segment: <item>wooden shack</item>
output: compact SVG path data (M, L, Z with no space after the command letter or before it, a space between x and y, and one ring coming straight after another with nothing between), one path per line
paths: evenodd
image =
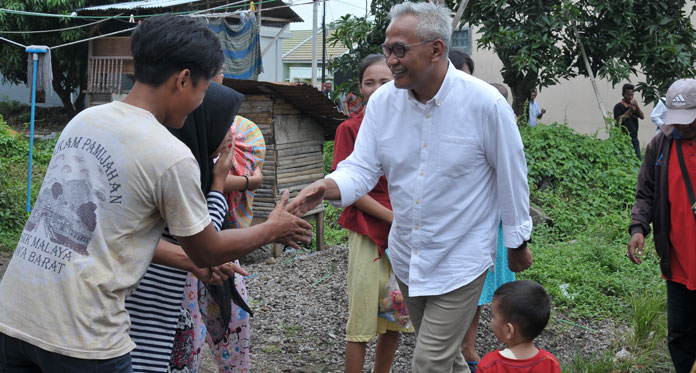
M150 16L168 13L175 14L189 14L205 22L210 19L223 19L236 24L243 17L237 12L255 7L258 27L264 31L257 45L266 45L261 52L262 57L271 51L264 61L267 65L266 69L272 69L277 64L282 64L279 58L275 62L273 48L281 48L278 43L292 22L303 22L302 18L290 7L281 0L257 1L255 6L252 0L239 1L232 3L228 0L160 0L156 1L147 0L143 1L128 1L91 6L75 10L80 16L105 18L114 17L89 28L90 34L113 34L118 36L99 37L88 42L88 74L87 95L88 105L92 106L110 102L124 97L133 86L133 60L130 48L130 33L125 30L136 26L135 22ZM228 56L228 64L233 63L232 58ZM135 17L127 21L123 17ZM243 50L250 49L242 45ZM274 33L275 37L269 38Z
M325 140L333 140L337 126L346 118L336 108L334 103L314 87L303 83L278 83L243 80L225 79L224 84L245 95L239 114L255 122L263 133L267 151L263 169L264 181L261 188L257 189L253 207L255 221L261 221L266 219L285 189L289 190L292 198L302 189L315 181L324 177L323 168L323 144ZM323 203L304 216L316 219L316 245L319 250L324 249ZM277 256L280 252L280 247L275 245L273 254Z
M88 78L87 93L88 105L92 106L110 102L114 99L119 97L131 90L133 83L132 75L133 73L133 60L130 50L130 37L107 37L88 41Z
M267 152L263 170L264 183L256 192L254 204L254 222L265 221L279 199L283 190L288 189L293 197L304 187L323 177L323 141L333 139L337 127L346 117L336 109L334 103L312 86L304 83L278 83L243 80L225 79L224 84L246 95L239 114L256 123L263 133L267 148ZM129 37L106 37L89 41L88 66L88 104L92 106L120 99L129 92L133 84L133 67ZM316 245L319 250L324 248L323 204L304 216L316 219ZM281 247L274 246L274 255L279 255Z

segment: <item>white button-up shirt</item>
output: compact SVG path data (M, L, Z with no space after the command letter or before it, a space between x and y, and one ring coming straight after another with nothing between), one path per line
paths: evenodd
M655 124L657 128L657 132L659 132L666 118L667 109L664 103L665 98L660 98L651 113L651 121Z
M418 102L409 90L396 88L392 82L384 85L371 96L352 154L338 166L335 172L327 176L337 182L342 199L333 203L339 206L349 206L373 188L382 174L386 175L394 216L389 238L389 254L397 278L409 286L409 296L441 295L470 283L495 263L498 224L502 216L505 247L518 247L531 236L532 223L529 213L529 194L526 162L522 143L511 107L495 88L480 80L455 69L450 62L446 76L437 94L425 104Z

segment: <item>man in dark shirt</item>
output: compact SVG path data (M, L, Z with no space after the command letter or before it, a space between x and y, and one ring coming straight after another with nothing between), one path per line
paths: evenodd
M696 79L680 79L669 88L666 97L667 112L661 131L651 140L646 149L645 158L638 176L636 198L631 214L632 220L629 229L631 237L628 247L628 259L637 264L641 264L645 238L652 230L655 248L660 258L660 268L667 288L667 312L668 348L677 373L691 373L696 359L696 323L693 318L696 307L696 198L693 189L696 184Z
M640 160L641 158L640 144L638 138L638 119L644 119L644 115L634 98L634 86L629 83L623 85L622 90L622 94L623 98L620 102L616 104L613 110L614 118L630 136L637 156Z

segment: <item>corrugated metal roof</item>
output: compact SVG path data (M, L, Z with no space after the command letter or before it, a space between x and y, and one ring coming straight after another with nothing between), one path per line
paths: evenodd
M171 8L181 6L200 11L224 5L230 1L224 0L140 0L96 6L79 9L76 12L91 14L116 14L123 11L142 9L152 13L154 9ZM263 17L275 18L292 22L303 22L302 18L287 4L281 0L271 0L257 5L257 8L261 8ZM239 9L249 9L250 0L244 2L236 4L233 8L225 10L220 9L216 10L217 13ZM262 9L267 8L267 10Z
M283 41L283 62L311 62L312 58L312 30L293 30L291 39ZM328 60L345 53L348 49L340 42L333 46L331 42L327 42L326 49L326 56ZM322 51L323 35L320 30L317 36L317 57L320 61L322 57ZM336 30L327 30L327 39Z
M158 8L174 6L191 3L195 3L203 0L140 0L138 1L133 1L120 3L95 6L79 9L82 11L107 10L126 10L137 9Z
M243 94L269 94L275 96L281 97L299 110L313 119L325 129L325 134L327 139L333 139L338 125L347 118L343 113L339 112L334 103L327 97L311 85L304 83L268 82L248 80L224 79L223 84L234 89Z

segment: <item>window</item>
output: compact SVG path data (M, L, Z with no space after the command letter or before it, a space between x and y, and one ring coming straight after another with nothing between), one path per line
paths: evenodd
M472 54L472 47L471 28L467 27L460 30L453 31L452 37L451 48L454 50L459 50L466 53L470 55Z

